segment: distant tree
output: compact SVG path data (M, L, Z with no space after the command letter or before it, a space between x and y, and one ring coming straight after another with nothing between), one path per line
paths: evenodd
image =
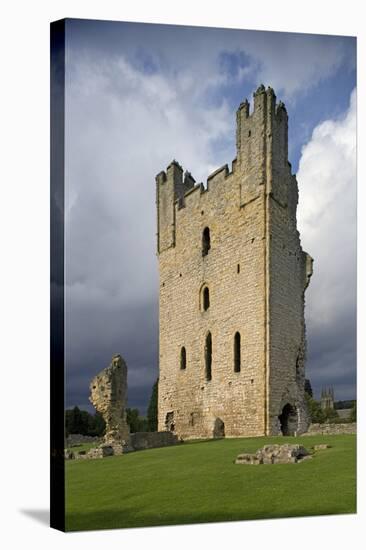
M106 425L102 415L98 412L97 412L93 415L89 414L88 417L88 434L86 435L102 437L105 433L105 429Z
M355 401L351 410L350 415L350 421L353 422L357 422L357 402Z
M309 395L311 397L313 397L313 392L310 380L309 379L305 379L305 393Z
M148 423L147 418L140 416L139 410L136 408L126 408L126 420L130 428L130 432L132 433L148 431L147 427Z
M97 412L96 412L94 416L95 421L95 425L96 435L101 436L103 436L105 433L106 424L104 419L101 413Z
M158 427L158 383L159 379L157 379L153 386L149 404L147 413L148 431L157 431Z
M331 408L328 408L324 410L324 414L325 416L326 422L330 422L333 423L338 421L339 417L339 416L336 410Z
M310 418L312 423L323 423L326 421L326 417L325 413L318 402L313 399L307 392L305 396L307 402Z
M80 428L81 431L77 432L85 435L89 435L90 418L92 415L88 412L84 410L80 410L80 415L81 419Z
M126 420L128 425L129 425L131 433L135 433L139 431L139 410L136 408L126 408Z
M98 436L103 436L105 429L105 423L103 417L97 412L93 415L86 411L81 410L76 406L72 409L65 410L65 423L66 435L72 434L76 434Z
M82 413L76 405L74 408L66 412L66 430L68 434L79 434L85 432L85 426L83 423L84 421Z

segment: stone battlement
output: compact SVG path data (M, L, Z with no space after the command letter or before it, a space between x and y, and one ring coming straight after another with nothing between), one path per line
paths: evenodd
M276 97L272 88L261 85L253 95L254 99L253 110L250 114L250 105L247 99L241 103L236 113L236 139L237 155L232 162L231 171L227 163L208 175L205 186L201 183L197 183L189 171L184 171L182 166L175 160L170 163L165 171L161 171L156 177L156 199L158 222L158 237L157 242L158 254L175 245L175 232L179 209L188 208L193 210L209 200L202 197L212 196L212 202L217 201L217 194L227 193L225 189L217 189L223 186L230 186L236 175L241 179L239 203L241 207L255 199L262 193L267 193L282 206L289 208L294 219L298 200L298 192L296 178L291 172L291 165L288 160L288 118L285 106L281 101L276 104ZM284 185L284 180L288 180L288 184Z

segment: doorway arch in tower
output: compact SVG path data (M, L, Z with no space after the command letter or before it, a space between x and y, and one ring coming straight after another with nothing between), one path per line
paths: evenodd
M283 406L280 416L279 414L280 429L283 436L292 436L296 434L298 423L298 415L296 407L288 403Z

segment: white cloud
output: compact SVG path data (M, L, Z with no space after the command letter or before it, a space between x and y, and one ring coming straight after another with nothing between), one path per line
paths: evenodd
M356 305L356 89L351 94L349 109L342 116L334 120L326 120L316 127L309 142L303 147L297 176L300 192L298 215L298 222L303 247L314 259L314 274L306 296L307 300L306 311L307 319L313 333L318 331L324 334L339 334L348 330L350 324L354 325ZM334 337L329 343L337 348L337 341ZM344 345L344 339L339 338L338 345Z
M234 119L224 102L217 108L197 109L195 98L188 93L189 86L194 86L182 75L173 80L159 74L146 75L136 70L123 57L102 65L87 58L79 57L72 61L69 69L66 99L66 220L67 280L69 291L78 294L81 299L99 300L103 298L112 304L145 300L156 291L155 224L155 177L174 157L199 180L204 180L221 160L212 158L212 141L233 133Z

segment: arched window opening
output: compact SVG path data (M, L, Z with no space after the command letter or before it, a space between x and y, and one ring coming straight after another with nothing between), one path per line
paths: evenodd
M212 379L212 368L211 370L212 362L212 337L210 332L209 332L206 337L205 350L205 372L206 380L209 381Z
M241 337L239 332L236 332L234 338L234 372L240 372L241 368Z
M210 231L208 227L207 227L203 230L202 239L202 255L203 257L207 255L210 249Z
M202 297L203 299L203 310L206 311L207 311L210 306L209 288L206 286L205 288L204 286L203 293Z
M180 359L180 368L181 370L185 370L186 368L186 349L184 346L181 348Z

